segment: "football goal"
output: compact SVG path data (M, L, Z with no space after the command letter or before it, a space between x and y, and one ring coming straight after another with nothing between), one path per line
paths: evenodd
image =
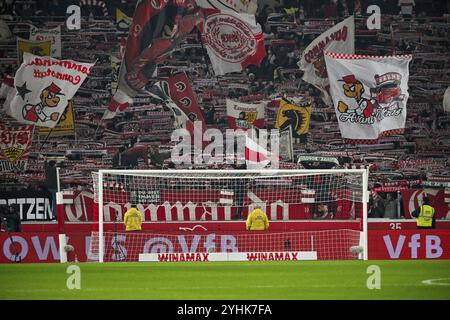
M89 258L100 262L115 261L215 261L246 260L300 260L321 259L326 260L367 259L367 229L368 171L363 169L309 170L267 170L102 170L94 174L94 199L98 220L94 225L89 248ZM269 229L264 231L247 231L245 227L247 216L258 205L266 214L270 223ZM124 214L133 205L142 213L142 231L126 232L123 223Z

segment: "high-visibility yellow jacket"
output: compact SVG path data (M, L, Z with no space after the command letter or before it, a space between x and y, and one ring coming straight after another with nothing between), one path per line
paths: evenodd
M431 228L433 224L433 219L435 212L434 208L429 205L422 205L420 208L420 213L417 220L417 227L429 227Z
M135 208L131 208L125 213L124 218L124 222L126 229L126 231L136 231L141 230L142 219L142 215L140 211L139 211Z
M269 227L269 221L266 214L260 209L256 208L249 214L246 223L246 229L249 230L267 230Z

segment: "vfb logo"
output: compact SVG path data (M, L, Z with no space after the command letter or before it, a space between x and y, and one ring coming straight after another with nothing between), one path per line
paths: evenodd
M421 234L412 234L410 240L407 245L407 248L404 250L406 237L405 235L400 235L396 243L393 243L390 235L382 236L389 255L390 259L399 259L400 257L404 258L419 259L419 248L423 248L425 251L425 259L436 259L441 257L443 253L443 250L441 246L441 240L439 236L435 235L427 235L423 238L421 238ZM401 254L405 251L404 255Z

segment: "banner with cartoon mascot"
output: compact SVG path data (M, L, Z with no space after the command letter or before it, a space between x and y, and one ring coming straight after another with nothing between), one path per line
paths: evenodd
M406 106L409 95L408 91L409 63L412 59L411 55L397 56L368 56L354 55L325 52L325 58L330 84L330 89L342 137L347 143L360 144L376 144L378 139L385 136L403 134L406 120Z
M25 52L23 57L24 61L16 73L14 81L14 86L17 93L7 107L7 113L21 123L32 124L41 127L46 127L53 128L57 125L67 106L69 101L75 94L92 69L94 63L82 63L71 60L59 60L49 57L39 57Z

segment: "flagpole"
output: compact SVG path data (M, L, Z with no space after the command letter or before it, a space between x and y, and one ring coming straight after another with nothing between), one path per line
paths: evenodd
M202 49L202 53L205 59L205 62L207 66L208 72L209 74L210 70L210 63L206 62L209 60L207 56L207 52L204 46L204 44L202 40L202 36L200 31L197 27L197 31L199 38L199 39ZM212 73L213 74L215 75L214 71L214 69ZM218 80L217 77L216 75L216 80Z
M59 117L58 121L55 126L51 128L49 132L41 145L39 150L38 153L40 153L44 145L46 145L48 139L53 131L54 128L58 126L60 122L62 117Z

